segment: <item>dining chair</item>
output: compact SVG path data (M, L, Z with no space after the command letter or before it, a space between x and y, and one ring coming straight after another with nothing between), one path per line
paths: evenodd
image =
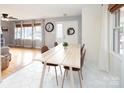
M55 72L57 85L58 85L58 84L57 71L56 66L59 66L56 64L47 63L46 65L50 67L51 66L53 66L55 68ZM43 46L41 49L41 53L43 53L49 50L50 49L46 46ZM43 64L45 63L43 62L42 62Z
M54 43L55 48L58 44L57 42L54 42Z
M41 49L41 53L43 53L49 50L49 48L47 46L43 46Z
M83 46L81 48L81 55L85 46L85 44L83 44Z
M81 52L80 50L81 56L83 51L83 50L85 46L85 45L84 43L82 47L81 48ZM68 70L66 73L66 77L68 74ZM83 81L82 72L81 74L82 79ZM82 71L82 70L81 69L81 71Z
M72 67L72 71L77 71L79 76L80 84L82 87L81 78L83 81L82 69L84 62L85 55L86 53L86 48L83 53L83 50L80 51L82 51L81 55L80 68L78 68ZM65 69L63 78L62 83L62 88L64 84L65 75L69 72L67 71L71 69L67 66L64 66L64 70Z

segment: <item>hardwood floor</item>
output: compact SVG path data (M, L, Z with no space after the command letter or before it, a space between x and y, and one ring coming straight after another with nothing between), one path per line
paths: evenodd
M22 48L10 48L10 52L12 55L12 61L11 59L10 64L8 68L3 71L2 72L2 78L4 79L13 73L28 65L32 63L32 59L37 58L39 58L41 53L40 50L41 49L36 49Z
M12 55L12 60L10 63L10 64L9 68L8 68L2 72L2 76L4 80L0 83L0 88L39 88L39 83L41 79L42 67L44 66L39 62L35 61L34 60L32 64L32 59L41 57L40 56L40 50L35 49L31 49L15 48L10 48L10 51ZM109 73L101 71L96 67L96 65L87 62L84 64L83 71L82 69L84 78L83 81L83 87L86 88L116 88L120 87L120 80L118 77L114 77ZM51 67L49 72L48 69L47 69L45 77L44 86L46 88L56 88L58 87L56 83L54 68ZM75 83L75 87L79 88L80 86L78 74L75 71L74 75ZM64 87L64 88L68 88L70 87L69 78L70 78L68 74L65 80ZM62 77L61 73L58 66L57 70L58 68L57 72L59 83L61 83ZM24 69L21 69L22 68ZM15 72L17 73L14 73ZM9 78L6 78L7 77ZM7 79L4 79L5 78Z

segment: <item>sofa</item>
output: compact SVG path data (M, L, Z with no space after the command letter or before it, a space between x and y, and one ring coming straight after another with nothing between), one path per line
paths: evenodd
M1 57L0 55L1 59L1 70L5 70L7 67L8 69L9 63L11 60L11 54L9 52L9 47L5 46L1 47Z

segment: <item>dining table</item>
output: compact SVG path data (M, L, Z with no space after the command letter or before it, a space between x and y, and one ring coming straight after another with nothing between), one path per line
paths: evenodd
M70 83L71 87L74 87L74 77L73 73L74 74L72 69L73 67L76 68L80 68L80 63L81 57L80 53L81 55L80 51L81 47L80 44L70 44L66 47L64 47L62 43L60 44L56 45L58 46L52 48L44 53L41 54L41 59L40 59L43 63L44 61L43 68L41 76L40 87L41 88L43 87L43 83L46 69L47 63L53 64L57 64L59 66L68 66L70 68L69 71L70 79ZM62 81L59 86L60 87L62 87Z

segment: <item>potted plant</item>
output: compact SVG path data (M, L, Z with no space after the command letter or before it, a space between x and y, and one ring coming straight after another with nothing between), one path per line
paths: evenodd
M67 48L68 44L67 42L63 42L64 49L65 48Z

